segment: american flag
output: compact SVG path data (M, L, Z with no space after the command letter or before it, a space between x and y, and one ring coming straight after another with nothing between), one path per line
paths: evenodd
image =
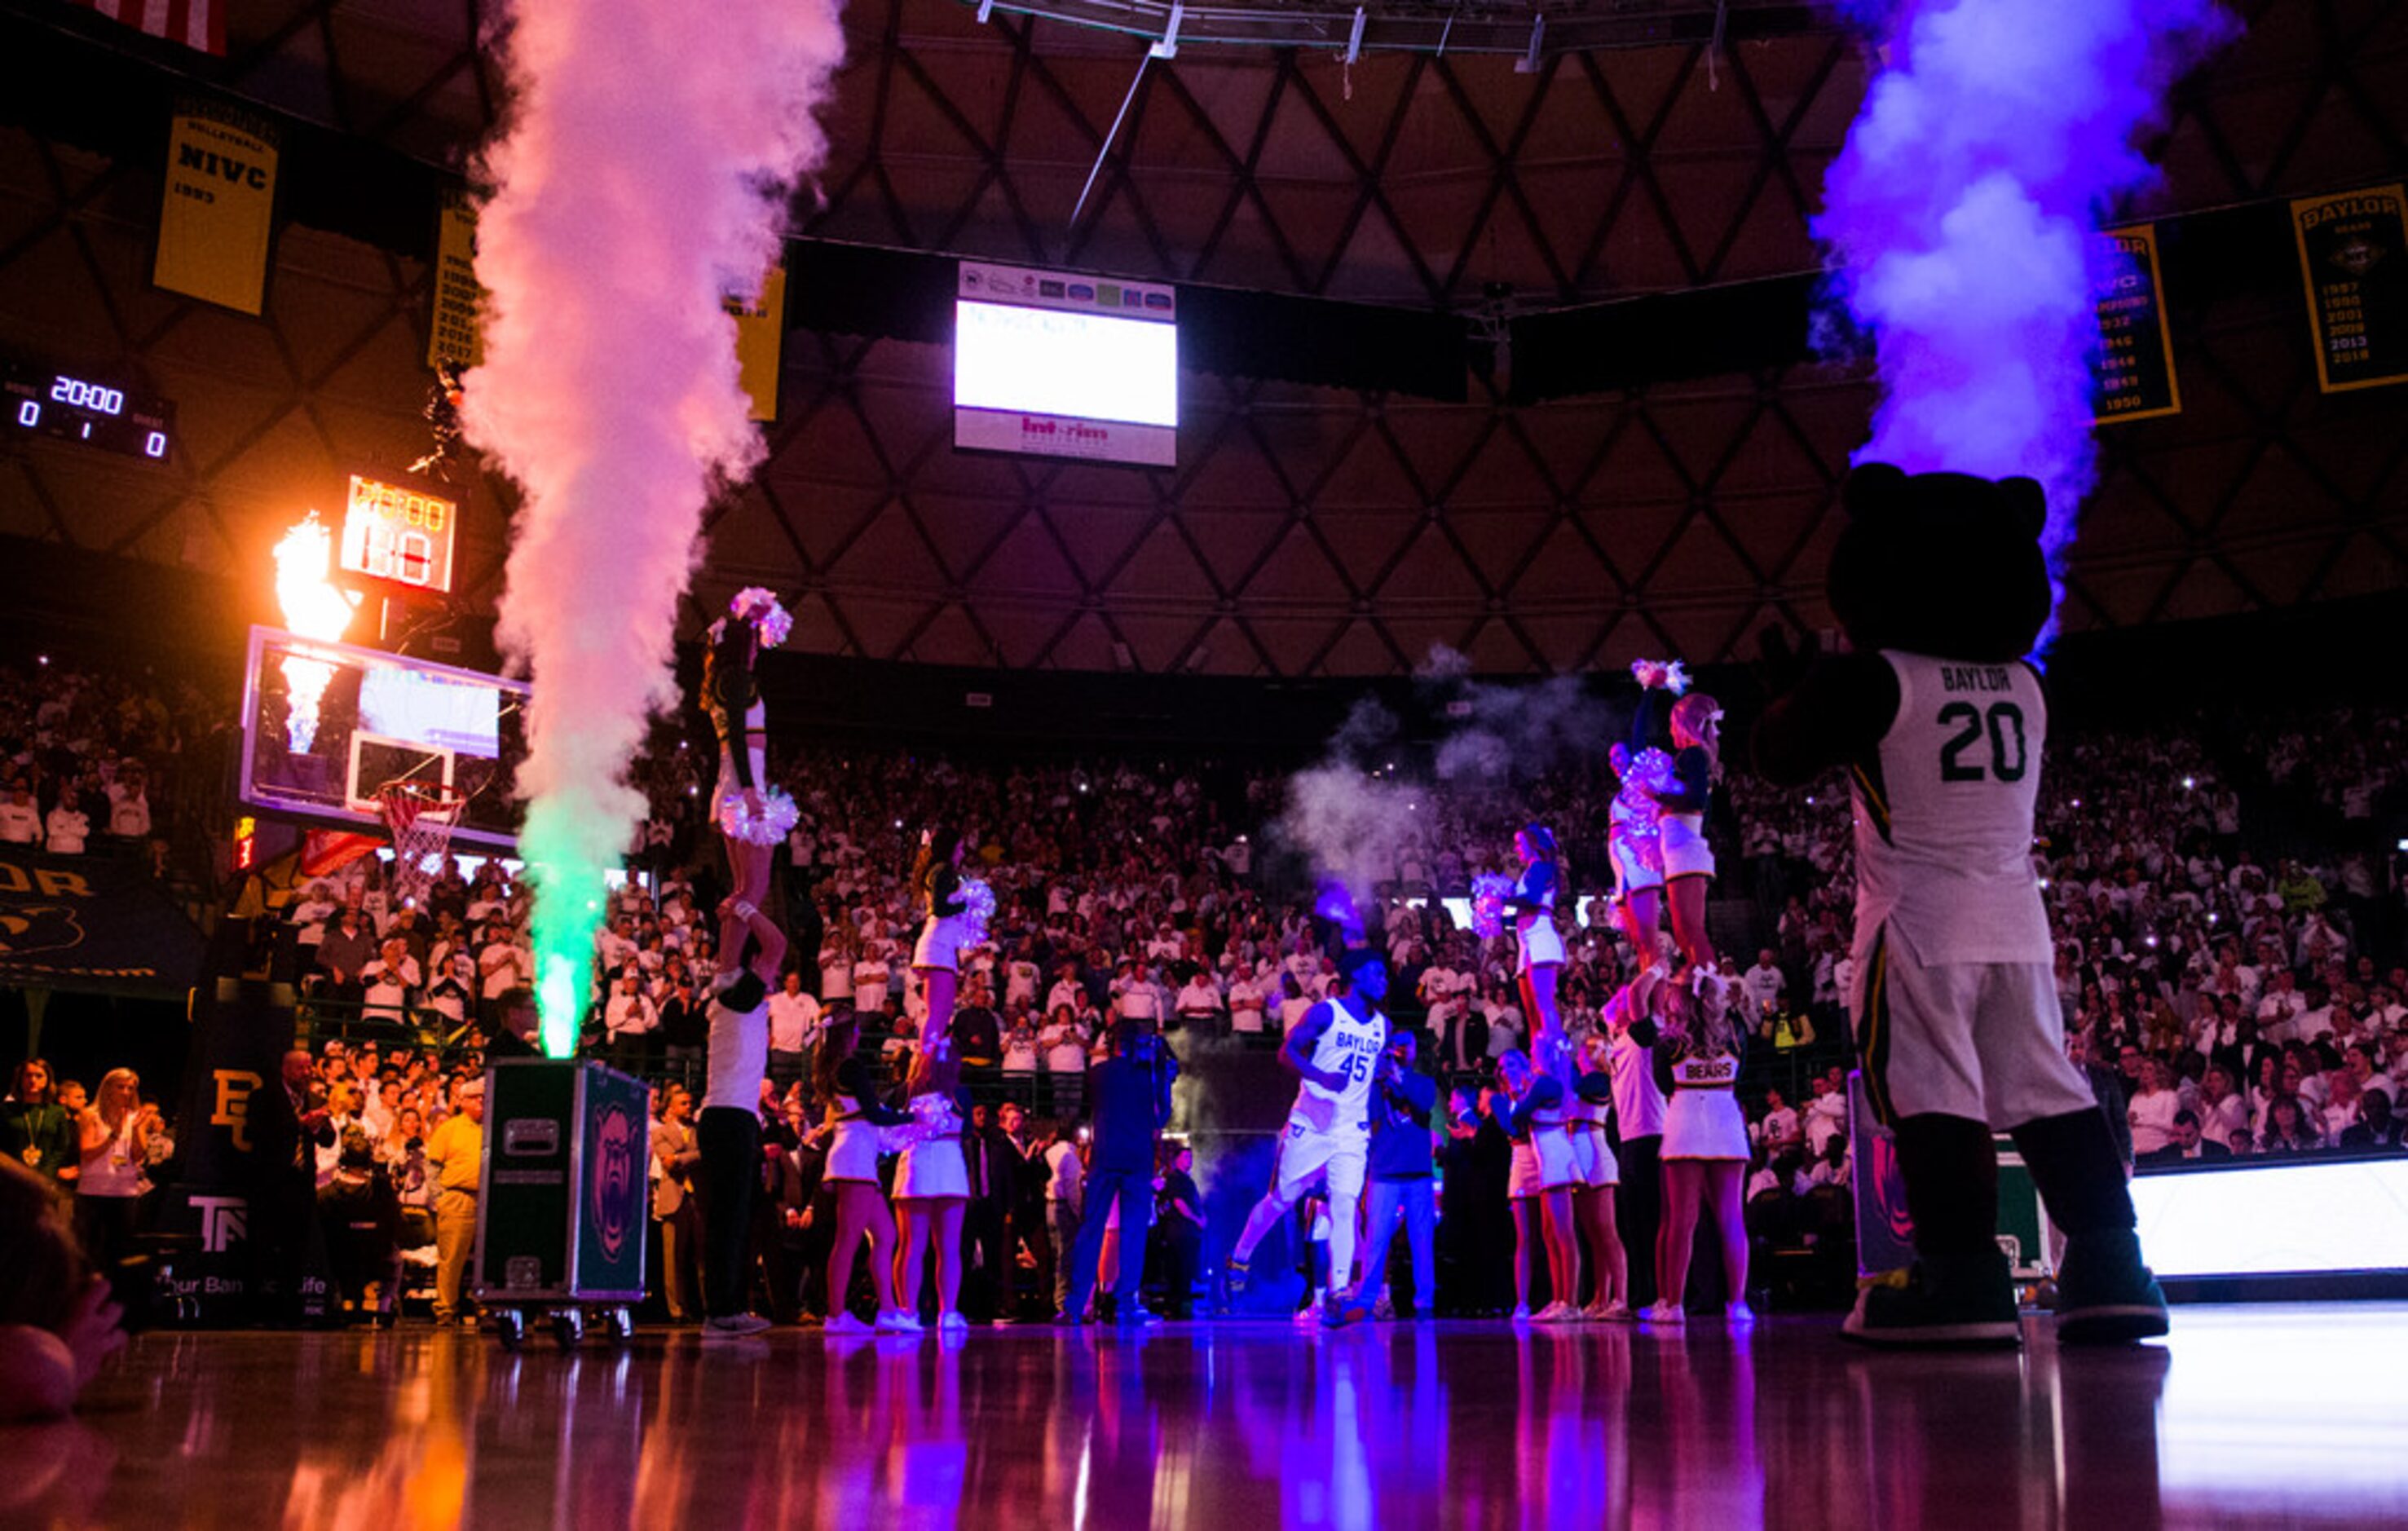
M225 52L224 11L230 0L79 0L99 14L155 36L222 56Z

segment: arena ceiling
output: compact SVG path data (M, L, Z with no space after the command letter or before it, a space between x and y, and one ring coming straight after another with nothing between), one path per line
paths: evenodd
M791 333L769 458L752 484L713 510L696 606L758 581L795 594L799 642L816 651L937 663L1300 676L1397 673L1444 642L1489 672L1567 671L1669 649L1702 663L1742 652L1766 622L1824 623L1816 589L1838 479L1872 402L1862 365L1801 361L1541 403L1512 403L1505 374L1471 376L1465 402L1197 373L1185 380L1179 469L1158 473L956 455L943 347L864 334ZM1482 53L1470 24L1442 55L1399 30L1440 7L1386 4L1351 64L1342 25L1320 46L1212 45L1201 21L1130 91L1144 37L944 0L856 0L846 11L852 52L828 127L835 156L796 211L802 236L1473 316L1742 290L1815 268L1806 220L1865 87L1865 46L1811 7L1653 3L1457 7L1500 40L1549 17L1539 49ZM2142 212L2188 215L2202 283L2173 293L2184 414L2103 431L2103 479L2079 544L2067 621L2079 630L2277 607L2408 583L2408 413L2399 390L2320 396L2287 249L2235 256L2211 247L2282 229L2281 198L2397 179L2408 165L2408 8L2376 0L2237 0L2247 33L2184 89L2161 149L2168 186ZM0 530L231 572L256 568L307 492L351 464L419 450L429 284L424 245L286 223L260 321L174 297L147 283L158 165L17 123L0 129L0 317L10 343L118 369L179 401L185 460L163 469L36 444L0 454ZM428 165L456 172L494 119L498 87L472 44L491 7L475 0L234 0L223 64L121 37L55 4L12 0L10 21L61 50L103 47L211 82ZM487 606L499 588L507 485L480 485L462 549L466 593ZM1281 2L1248 8L1290 30L1353 10ZM1128 112L1082 210L1072 212L1125 96ZM1145 24L1161 7L1061 3Z

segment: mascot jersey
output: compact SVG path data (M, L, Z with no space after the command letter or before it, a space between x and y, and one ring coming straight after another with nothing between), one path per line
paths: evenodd
M2046 726L2046 701L2036 674L2027 663L1978 664L1884 650L1899 688L1898 711L1877 746L1853 771L1858 931L1870 935L1887 925L1924 965L2051 962L2055 954L2032 856L2034 816Z
M1314 1068L1344 1075L1346 1083L1336 1091L1308 1080L1301 1086L1289 1123L1318 1134L1368 1133L1369 1095L1375 1065L1387 1037L1384 1020L1374 1010L1358 1017L1348 1001L1334 997L1326 1002L1331 1023L1316 1040L1311 1061Z

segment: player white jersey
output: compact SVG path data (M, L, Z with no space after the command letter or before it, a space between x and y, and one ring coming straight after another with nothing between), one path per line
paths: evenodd
M2034 816L2047 723L2045 697L2035 671L2026 662L1979 665L1885 650L1899 690L1899 710L1871 759L1858 762L1854 772L1858 945L1867 946L1886 928L1924 965L2050 962L2055 956L2032 857Z
M1301 1087L1289 1121L1312 1132L1325 1134L1369 1134L1369 1097L1376 1064L1386 1040L1386 1019L1375 1010L1358 1016L1348 1000L1333 997L1326 1001L1332 1022L1317 1039L1310 1061L1315 1069L1344 1075L1344 1086L1334 1090L1308 1080Z

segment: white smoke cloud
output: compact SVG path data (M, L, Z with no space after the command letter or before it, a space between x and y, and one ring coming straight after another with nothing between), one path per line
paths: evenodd
M487 290L484 364L466 376L464 422L471 438L522 487L498 636L535 683L519 791L527 801L523 852L540 867L534 925L547 1040L555 1043L583 1003L603 868L614 864L644 806L624 777L652 711L675 704L670 670L676 609L693 568L700 513L716 486L750 468L761 450L740 389L724 293L753 292L779 250L788 190L824 159L825 145L813 116L844 53L835 0L728 0L700 7L672 0L541 0L514 7L500 39L512 93L504 135L483 159L494 191L480 218L477 275Z

